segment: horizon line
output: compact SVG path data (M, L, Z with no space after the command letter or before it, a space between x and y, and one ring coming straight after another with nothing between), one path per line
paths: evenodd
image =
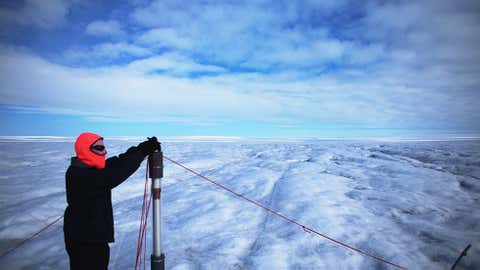
M195 136L155 136L162 142L181 142L185 141L204 142L231 142L254 141L263 141L267 142L272 141L326 141L330 141L334 140L339 141L354 141L358 140L373 141L389 141L393 142L398 141L419 141L459 141L480 140L480 135L473 134L469 135L430 135L380 136L315 136L293 137L279 137L257 136ZM72 141L78 136L74 136L24 135L0 135L0 142L22 141L27 142L43 141L45 142L62 140L63 141ZM149 136L129 135L121 135L117 136L104 136L105 139L110 140L140 141L147 138Z

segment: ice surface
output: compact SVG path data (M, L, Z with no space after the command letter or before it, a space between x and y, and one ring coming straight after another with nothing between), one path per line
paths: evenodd
M263 140L246 141L241 138L192 138L167 139L163 146L166 155L236 191L320 232L410 269L448 269L468 242L474 245L458 269L480 269L480 141L466 138L451 141L387 140L378 141L296 140L275 141ZM310 233L232 195L166 161L163 183L163 245L169 269L394 269L368 257L358 254ZM72 138L2 137L0 141L0 254L4 252L61 215L66 205L65 200L64 174L73 151ZM134 264L145 175L144 164L132 177L113 191L116 242L111 245L110 269L132 269ZM0 259L0 269L66 269L69 261L64 247L61 221L29 242ZM106 138L109 155L119 154L143 138ZM151 236L149 232L147 254L151 253Z

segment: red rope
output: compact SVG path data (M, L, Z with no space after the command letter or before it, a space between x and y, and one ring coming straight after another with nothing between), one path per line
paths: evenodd
M325 234L319 232L290 218L285 216L278 212L266 206L261 204L238 193L199 173L187 167L176 161L175 161L164 155L163 157L173 163L211 183L222 189L223 189L233 194L238 197L251 203L281 218L302 228L304 231L313 233L328 240L333 242L346 248L369 257L376 260L387 264L399 269L407 270L407 268L394 263L387 260L371 254L335 239Z
M144 265L144 270L146 266L146 231L148 223L148 219L149 213L151 211L147 211L146 216L146 217L143 229L144 247L143 251ZM152 194L151 192L148 202L147 209L150 209L150 207L152 199Z
M47 225L42 228L31 236L23 240L15 246L7 251L0 255L0 258L5 256L11 252L15 250L27 242L31 240L40 234L48 228L56 223L62 219L64 215L62 215L58 217L53 221Z
M151 200L152 200L152 194L150 193L149 199L147 202L148 188L148 177L149 165L147 161L146 170L144 193L142 207L142 211L139 231L137 245L137 250L135 264L135 270L136 270L139 265L141 265L142 251L143 249L143 267L145 270L146 252L146 230L148 223L148 218Z

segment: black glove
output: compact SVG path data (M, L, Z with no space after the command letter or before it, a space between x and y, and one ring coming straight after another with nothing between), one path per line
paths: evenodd
M156 150L160 150L160 144L155 136L150 138L148 138L148 140L141 143L137 146L140 151L145 155L149 155L153 153Z

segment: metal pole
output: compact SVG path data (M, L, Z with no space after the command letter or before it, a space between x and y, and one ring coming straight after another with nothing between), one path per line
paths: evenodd
M163 177L163 154L160 147L160 150L153 153L149 156L149 175L152 180L153 208L153 216L152 220L153 224L153 251L151 255L151 270L165 270L165 257L162 251L161 232L162 219L161 218L161 180Z

